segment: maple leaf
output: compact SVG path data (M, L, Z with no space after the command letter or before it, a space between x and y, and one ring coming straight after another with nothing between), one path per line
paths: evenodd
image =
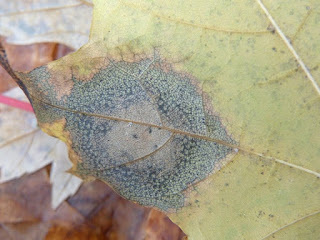
M319 104L314 99L319 98L318 71L319 54L310 53L310 49L319 50L319 35L314 35L319 14L318 2L306 6L298 1L284 2L281 6L267 1L235 2L226 5L225 1L184 2L158 1L102 1L96 0L89 43L76 53L28 73L11 73L33 104L41 128L46 132L61 139L68 145L74 173L85 178L99 178L106 182L126 198L170 212L169 216L193 239L265 239L285 231L305 231L304 225L308 219L319 215L319 154ZM1 62L10 71L4 57ZM228 162L223 171L217 171Z

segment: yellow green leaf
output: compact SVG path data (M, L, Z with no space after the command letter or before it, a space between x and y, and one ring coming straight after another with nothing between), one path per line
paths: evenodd
M72 172L86 178L100 178L109 184L124 197L148 206L152 206L168 212L170 218L186 232L190 239L267 239L274 236L285 240L297 235L312 239L320 235L313 221L319 221L320 194L319 190L320 154L319 59L320 37L318 29L320 18L319 1L196 1L96 0L89 43L73 54L26 74L18 74L35 109L40 125L47 132L62 139L69 147L69 155L74 164Z

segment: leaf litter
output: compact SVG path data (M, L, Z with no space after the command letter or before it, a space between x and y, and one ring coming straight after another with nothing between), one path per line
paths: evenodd
M32 1L32 5L29 1L16 0L12 0L9 5L6 1L0 1L0 35L6 36L8 42L16 44L27 44L43 42L56 42L65 44L72 48L77 49L87 42L89 37L90 25L92 14L92 4L90 1L72 0L58 0L54 1L46 0Z
M52 207L56 208L68 197L73 195L78 189L82 181L78 178L66 172L71 166L65 146L62 142L45 134L38 128L36 119L33 113L27 112L1 104L0 105L1 118L0 131L0 161L0 184L34 172L51 163L52 163L50 178L52 185ZM20 88L15 88L3 94L17 99L26 101L26 98Z

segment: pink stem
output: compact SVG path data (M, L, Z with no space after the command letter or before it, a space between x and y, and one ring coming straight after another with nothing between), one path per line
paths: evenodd
M32 107L30 103L18 100L10 97L6 97L6 96L0 94L0 103L1 103L23 110L31 112L34 112Z

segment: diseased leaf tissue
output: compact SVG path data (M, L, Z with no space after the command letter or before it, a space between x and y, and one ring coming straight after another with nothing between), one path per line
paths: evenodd
M199 81L186 73L175 70L174 65L165 61L156 50L153 54L135 57L129 60L119 60L110 56L86 60L73 64L61 63L40 67L27 74L18 74L26 88L41 127L44 131L63 140L69 146L69 155L74 165L72 172L84 178L98 178L108 183L124 197L148 206L154 206L165 211L178 209L185 205L187 187L204 179L211 173L220 168L222 163L232 151L232 147L235 143L225 130L220 120L206 100Z

